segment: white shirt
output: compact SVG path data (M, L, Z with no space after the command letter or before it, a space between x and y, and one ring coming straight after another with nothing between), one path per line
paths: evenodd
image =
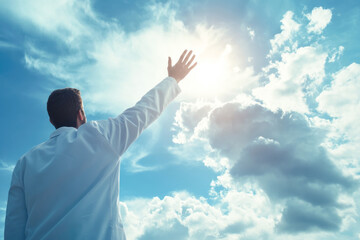
M88 122L78 128L62 127L52 133L49 140L35 147L19 159L13 172L7 206L5 228L5 240L26 239L125 239L125 237L118 204L119 200L119 191L120 157L145 128L155 120L163 110L179 93L180 89L175 79L168 77L151 90L133 107L126 110L118 117L105 120Z

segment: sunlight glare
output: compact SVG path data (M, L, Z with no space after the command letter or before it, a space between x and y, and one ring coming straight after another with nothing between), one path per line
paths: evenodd
M229 70L231 73L232 66L229 65L228 57L232 50L231 45L226 45L222 52L216 57L207 57L200 55L198 59L198 66L195 68L192 76L193 80L187 82L186 90L193 96L202 97L208 97L217 96L225 92L230 86L224 81L229 73Z

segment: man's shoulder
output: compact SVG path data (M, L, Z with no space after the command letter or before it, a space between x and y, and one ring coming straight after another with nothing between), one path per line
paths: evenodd
M86 123L81 126L82 127L84 127L84 130L91 131L93 131L97 133L95 134L99 134L105 137L106 134L109 129L109 125L111 121L111 118L104 120L93 120Z
M19 171L22 172L28 163L28 159L30 159L37 155L41 148L42 149L44 145L45 143L46 145L46 141L45 141L33 147L22 155L16 162L14 169L14 171L18 172L19 174Z
M36 154L43 149L46 144L47 141L45 141L41 143L32 147L31 149L26 152L20 157L18 161L25 161L25 159L29 158L29 157L34 155L35 154Z

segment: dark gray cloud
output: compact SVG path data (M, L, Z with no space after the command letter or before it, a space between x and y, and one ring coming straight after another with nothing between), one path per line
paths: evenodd
M277 227L278 230L282 232L295 232L316 230L320 229L324 230L333 231L339 230L339 226L341 223L341 219L337 213L335 208L326 208L312 205L306 202L294 200L288 202L287 206L283 212L282 220Z
M298 232L319 229L327 231L337 231L342 221L336 210L345 207L338 203L339 194L343 192L351 192L356 184L352 178L345 176L333 163L329 158L325 150L321 145L326 133L316 128L311 127L305 117L296 113L273 112L257 104L245 107L238 103L228 103L221 107L213 110L210 116L208 136L212 147L219 150L222 154L230 159L232 164L230 172L234 179L254 182L264 190L273 202L285 204L282 220L278 225L278 230L282 232Z

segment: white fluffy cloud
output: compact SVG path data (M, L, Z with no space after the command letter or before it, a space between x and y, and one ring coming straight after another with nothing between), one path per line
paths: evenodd
M320 85L325 75L325 69L324 71L327 55L327 53L318 48L311 46L307 46L298 48L291 52L286 52L281 54L281 60L271 64L268 69L274 71L274 72L269 75L269 83L262 87L257 88L253 90L253 95L264 102L267 107L274 110L279 109L286 111L296 111L302 113L308 113L309 111L308 106L306 101L307 95L312 94L312 90L316 89L316 86Z
M359 179L360 163L359 158L360 152L359 148L360 140L360 125L358 124L360 119L360 99L359 95L360 83L360 64L352 63L352 64L340 70L333 75L333 79L330 86L325 89L317 98L318 106L319 111L327 114L332 118L330 121L332 132L328 143L328 147L335 159L339 159L338 164L349 169L349 173Z
M245 237L249 239L258 239L272 234L272 228L275 224L276 216L275 212L270 206L268 198L261 192L256 193L250 192L227 191L219 202L214 205L209 204L205 198L197 198L185 192L178 192L160 199L156 197L151 199L134 199L123 203L122 213L127 235L129 239L192 239L196 240L207 239L241 239Z
M282 20L281 21L282 24L280 28L281 28L281 32L275 35L274 39L270 40L270 41L272 48L270 52L270 54L276 53L284 44L284 43L288 41L292 42L294 35L299 29L301 25L293 19L294 13L291 11L287 11L284 15Z
M326 88L318 97L317 100L319 104L318 109L322 112L328 113L328 114L335 119L333 120L337 127L341 129L341 132L345 133L347 138L358 140L360 141L360 128L358 122L360 118L360 98L359 94L360 84L360 64L352 63L352 64L342 69L333 75L333 80L330 87Z
M315 109L309 109L309 102L312 102L318 94L319 89L325 77L325 66L329 55L326 48L325 48L317 42L323 37L321 35L306 31L304 20L300 18L298 22L294 20L295 16L293 12L289 11L282 18L281 32L277 34L270 40L271 48L267 57L269 58L269 65L264 68L264 77L267 79L262 86L253 89L252 93L255 97L263 102L265 106L273 110L280 109L287 112L294 111L302 113L310 113ZM306 14L307 18L319 19L318 15L324 16L319 11L328 13L331 10L325 10L321 8L314 8L311 14ZM342 53L344 47L340 46L338 51L330 57L329 62L334 62ZM325 28L327 24L323 24L321 29Z
M309 23L307 27L309 33L313 32L319 34L321 33L330 22L332 17L332 11L329 9L324 9L321 7L315 7L310 14L306 14L306 16L310 22Z

